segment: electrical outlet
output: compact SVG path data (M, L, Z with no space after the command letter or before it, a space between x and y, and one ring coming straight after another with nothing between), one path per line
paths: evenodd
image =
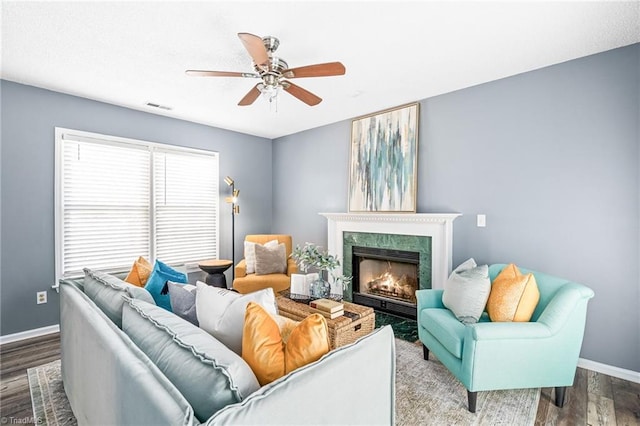
M477 217L477 227L486 227L486 215L484 214L478 214Z
M37 304L43 304L47 303L47 292L45 291L40 291L42 292L37 292Z

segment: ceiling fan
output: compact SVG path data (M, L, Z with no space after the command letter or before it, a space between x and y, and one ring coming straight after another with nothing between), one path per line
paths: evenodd
M248 33L237 33L239 37L252 59L255 72L240 72L193 70L187 70L185 74L193 76L260 78L262 81L254 86L239 102L239 106L250 106L262 93L270 102L276 99L280 91L283 90L310 106L318 105L323 99L286 79L345 75L345 66L339 62L334 62L304 66L295 68L289 68L287 63L280 58L273 55L279 45L279 40L272 36L261 37Z

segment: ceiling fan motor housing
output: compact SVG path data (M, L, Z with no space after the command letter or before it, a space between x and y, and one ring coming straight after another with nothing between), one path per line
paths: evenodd
M269 66L267 70L264 69L258 65L254 64L254 68L260 75L265 81L267 83L266 77L271 76L277 78L282 78L283 76L282 72L288 69L288 65L287 62L280 58L274 56L270 56L269 61Z
M278 38L277 38L273 36L266 36L262 38L265 47L269 53L272 53L276 51L278 47L280 42L279 42Z

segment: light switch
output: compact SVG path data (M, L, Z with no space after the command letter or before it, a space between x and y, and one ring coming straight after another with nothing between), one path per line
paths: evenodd
M478 214L477 217L477 227L486 227L486 215L484 214Z

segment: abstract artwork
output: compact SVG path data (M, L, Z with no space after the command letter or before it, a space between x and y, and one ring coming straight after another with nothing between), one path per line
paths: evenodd
M419 103L414 103L354 119L352 123L350 160L349 212L416 212L417 160Z

